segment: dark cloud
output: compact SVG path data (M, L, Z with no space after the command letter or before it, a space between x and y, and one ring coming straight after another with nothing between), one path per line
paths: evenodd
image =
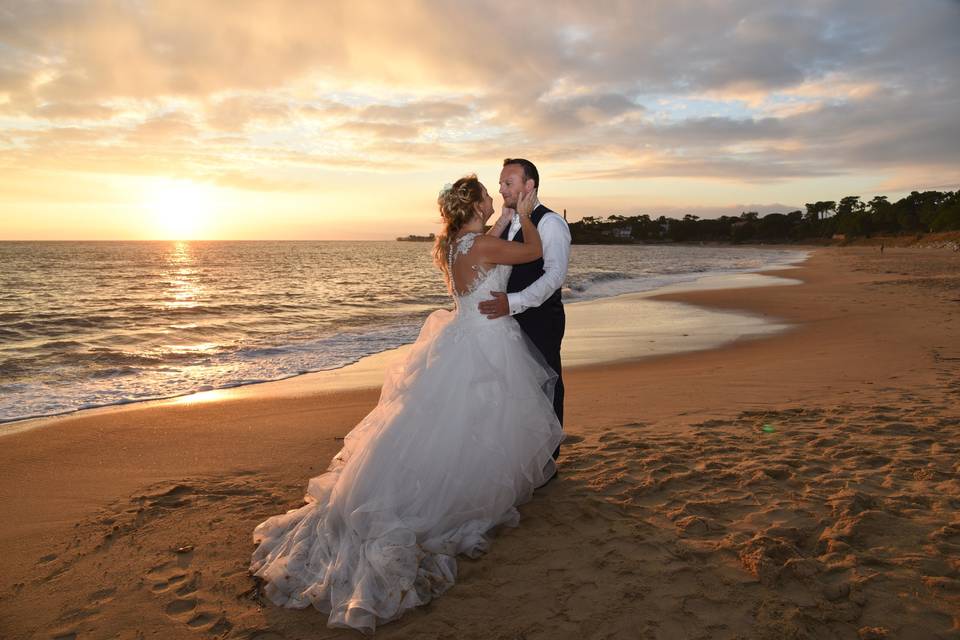
M791 129L783 119L770 117L755 118L706 117L704 118L692 118L675 123L659 125L645 124L636 128L634 135L642 141L672 148L677 147L708 147L716 149L718 145L725 145L749 141L785 139L791 135Z
M600 93L565 97L558 97L543 101L539 101L525 108L521 108L515 119L530 133L543 136L558 135L568 135L581 132L586 129L611 125L624 116L639 116L645 111L644 107L624 95L616 93Z
M825 164L820 165L780 158L775 158L774 154L760 153L733 158L712 156L652 158L637 164L630 164L610 169L584 171L570 174L573 179L634 179L664 177L730 178L746 182L765 182L789 178L830 176L841 172Z
M706 177L768 181L871 171L899 172L934 166L940 175L960 167L960 74L960 3L943 0L820 0L810 3L772 3L759 0L583 3L577 0L530 1L522 11L501 2L412 1L386 9L382 2L320 3L305 0L279 3L210 1L193 3L156 1L123 3L15 2L0 10L0 113L44 135L16 134L18 160L35 161L57 138L64 143L60 158L89 158L86 135L100 131L100 150L112 143L162 144L171 155L180 147L183 165L195 166L199 143L277 158L317 141L307 166L418 166L486 157L497 147L536 149L539 158L583 163L585 176L600 165L608 178L634 179L655 176ZM267 150L255 136L268 131L275 147ZM724 106L714 114L697 102Z

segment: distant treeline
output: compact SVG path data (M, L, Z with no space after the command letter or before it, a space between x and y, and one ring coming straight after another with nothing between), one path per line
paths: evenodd
M606 218L586 217L569 225L574 243L614 243L686 241L741 242L789 242L828 239L840 236L846 239L876 235L891 235L960 230L960 190L944 192L935 191L915 192L893 203L884 196L877 196L864 203L859 196L847 196L838 201L822 201L805 204L806 210L760 215L756 212L744 212L737 216L725 216L715 219L702 219L694 215L686 215L681 219L643 215L631 216L611 215Z

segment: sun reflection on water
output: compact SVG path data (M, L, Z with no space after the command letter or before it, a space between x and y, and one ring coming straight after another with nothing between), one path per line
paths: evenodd
M204 342L206 343L190 344L178 344L164 345L163 349L168 353L184 354L189 353L201 353L216 350L219 346L219 344L214 342Z
M194 266L194 256L189 242L176 240L167 256L167 261L170 267L168 286L165 297L164 307L168 309L173 308L191 308L199 306L198 297L205 291L198 281L198 273Z

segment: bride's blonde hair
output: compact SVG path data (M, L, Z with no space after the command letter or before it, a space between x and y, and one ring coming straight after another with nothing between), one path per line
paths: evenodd
M483 195L483 188L475 174L470 174L445 187L439 194L437 201L442 220L442 228L436 239L434 249L434 262L443 271L449 286L451 279L447 262L449 253L450 244L457 234L477 213L475 205L481 202Z

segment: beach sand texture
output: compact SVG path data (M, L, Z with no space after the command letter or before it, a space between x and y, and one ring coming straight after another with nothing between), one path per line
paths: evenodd
M734 343L718 349L566 371L568 440L561 456L561 475L521 509L521 527L499 531L488 555L476 561L461 559L457 586L433 603L377 630L377 638L960 638L960 255L944 249L819 248L802 267L776 274L804 281L803 285L669 294L663 299L745 311L796 325L788 333ZM346 432L376 403L377 391L366 389L287 397L253 394L222 401L153 403L50 420L46 426L0 438L0 543L4 548L0 604L0 638L248 638L254 640L360 637L356 632L326 629L326 617L313 610L282 610L262 601L247 571L253 526L269 516L300 505L307 478L322 472Z

